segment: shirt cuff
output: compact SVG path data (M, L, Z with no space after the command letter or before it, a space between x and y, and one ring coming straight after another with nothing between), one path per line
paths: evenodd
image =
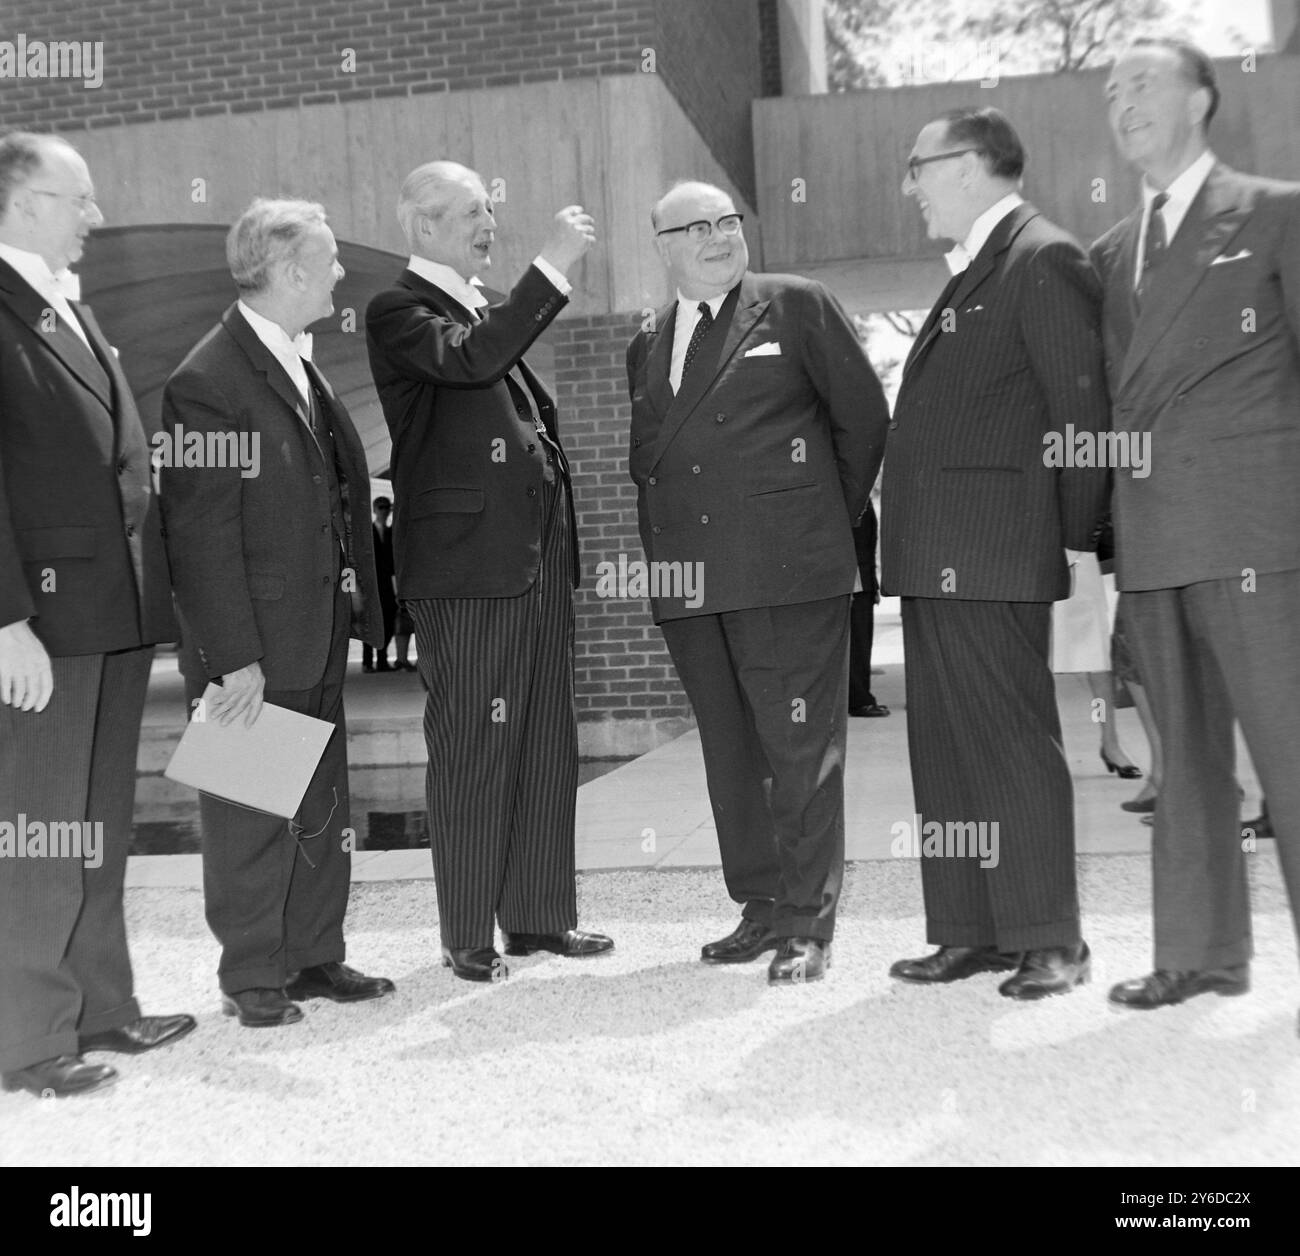
M539 255L533 259L533 263L561 294L567 296L572 292L572 286L561 272Z

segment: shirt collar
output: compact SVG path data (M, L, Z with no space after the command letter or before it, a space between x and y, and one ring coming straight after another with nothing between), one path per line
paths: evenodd
M1018 192L1013 191L1002 198L979 215L972 225L965 240L953 248L945 257L952 275L964 270L982 249L995 227L1010 213L1025 201Z
M80 300L79 280L68 268L55 275L42 255L0 241L0 258L9 263L25 281L43 296L58 295L70 300Z
M1166 215L1176 212L1180 219L1201 188L1217 160L1212 151L1207 148L1179 175L1173 180L1165 191L1168 198L1163 210ZM1149 215L1151 204L1158 192L1144 176L1142 183L1142 192L1144 217Z
M481 286L477 278L467 280L450 266L411 254L408 265L411 271L433 284L469 310L476 310L488 305L489 301L481 290Z
M679 310L695 315L702 300L687 298L678 288L677 293L677 301ZM721 306L729 294L725 292L705 300L714 318L718 316Z
M265 317L239 299L238 309L259 339L269 350L280 355L288 353L310 360L312 352L312 336L308 333L301 333L296 337L290 337L286 330L278 323Z

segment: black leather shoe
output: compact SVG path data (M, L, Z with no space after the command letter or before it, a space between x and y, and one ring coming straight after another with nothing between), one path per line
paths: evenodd
M701 961L712 963L738 963L751 961L766 951L776 949L782 940L771 933L769 925L743 918L738 927L726 937L702 946Z
M851 717L886 717L891 714L890 708L878 703L873 703L850 709L848 713Z
M1246 828L1252 829L1255 837L1263 839L1275 837L1269 813L1266 808L1259 816L1243 823L1243 835Z
M1148 797L1129 800L1120 803L1120 807L1127 812L1141 814L1154 814L1157 804L1157 796L1153 794Z
M511 956L526 956L542 950L566 957L585 957L607 952L613 949L614 944L612 939L602 934L570 929L561 934L542 934L502 931L505 954Z
M1240 966L1208 970L1188 971L1158 969L1145 977L1133 979L1116 985L1109 991L1109 1001L1123 1006L1145 1010L1178 1004L1199 994L1213 992L1225 996L1245 995L1250 989L1249 965Z
M337 960L302 970L289 978L284 993L289 999L300 1000L324 998L339 1002L361 1001L381 997L394 991L394 983L386 978L365 976Z
M451 968L455 976L464 980L480 982L496 982L508 979L509 970L501 956L493 947L443 949L442 966Z
M3 1074L0 1083L5 1091L26 1090L39 1098L56 1098L91 1092L112 1084L119 1076L116 1070L107 1065L91 1064L76 1056L62 1056L34 1064L25 1068Z
M1067 992L1089 981L1091 975L1090 952L1086 942L1081 942L1076 946L1029 949L1025 954L1018 971L999 986L999 993L1005 997L1021 1000L1034 1000Z
M232 994L222 994L222 1011L227 1016L238 1016L241 1025L254 1028L279 1027L298 1022L304 1018L300 1007L288 999L283 990L270 988L251 988Z
M379 660L375 666L375 671L379 673L386 673L394 670L386 660Z
M769 966L768 975L769 984L802 984L822 979L831 963L831 945L829 941L805 937L784 937L779 939L777 951Z
M1001 953L993 946L977 947L961 947L941 946L937 952L921 958L900 960L894 963L889 970L889 976L905 981L924 984L946 983L965 979L982 972L1012 971L1018 967L1022 958L1021 953Z
M194 1017L186 1014L168 1016L144 1016L126 1025L86 1035L79 1035L78 1044L80 1053L91 1051L106 1051L130 1054L139 1054L180 1039L194 1030L197 1023Z

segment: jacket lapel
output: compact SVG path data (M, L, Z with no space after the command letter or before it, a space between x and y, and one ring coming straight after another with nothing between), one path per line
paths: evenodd
M670 382L672 352L676 313L675 298L657 312L655 320L655 329L650 335L646 363L646 380L647 394L656 415L662 420L671 408L674 400Z
M23 323L30 327L70 374L92 393L111 415L113 408L112 389L108 372L78 335L55 313L53 329L49 325L49 316L54 313L48 302L7 263L0 260L0 299L5 299ZM83 320L84 327L93 320ZM84 307L78 307L79 315Z
M1252 208L1230 169L1216 163L1191 204L1139 310L1118 386L1122 390L1172 325L1178 313L1206 275L1214 258L1220 254L1249 218Z
M676 433L708 392L745 337L767 309L769 301L758 298L748 271L722 304L715 326L706 336L690 375L684 379L666 414L657 439L653 462L657 463ZM711 340L717 346L716 334L719 329L716 324L721 324L725 328L721 344L711 353L704 348Z
M222 316L222 323L248 357L254 368L265 376L269 385L306 428L318 453L319 447L311 430L310 415L306 402L285 369L255 333L239 311L237 304L232 304Z

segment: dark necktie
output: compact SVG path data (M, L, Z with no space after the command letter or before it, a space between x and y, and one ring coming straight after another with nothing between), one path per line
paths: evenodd
M711 326L714 320L711 310L707 302L700 302L698 307L699 317L687 347L682 370L682 381L684 382L702 342Z
M1168 199L1168 194L1163 192L1156 195L1152 202L1146 230L1142 268L1135 294L1136 301L1139 308L1149 291L1153 271L1162 262L1167 246L1167 241L1165 225L1161 211Z

